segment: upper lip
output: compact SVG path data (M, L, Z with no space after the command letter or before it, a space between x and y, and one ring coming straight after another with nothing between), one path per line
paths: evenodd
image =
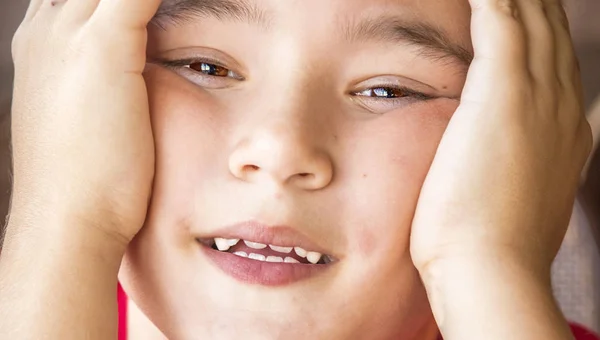
M203 238L213 238L236 239L265 244L284 247L299 247L308 251L318 252L325 255L333 255L311 240L305 235L286 225L268 225L255 221L246 221L228 226L218 230Z

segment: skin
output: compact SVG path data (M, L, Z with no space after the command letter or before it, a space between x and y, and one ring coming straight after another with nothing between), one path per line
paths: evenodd
M429 337L437 331L422 283L409 255L409 231L420 188L443 132L458 104L467 68L452 60L422 58L408 45L373 41L359 43L346 41L339 28L352 17L357 21L386 14L443 25L454 41L469 43L468 25L457 27L452 17L468 24L470 11L465 1L408 2L391 6L387 1L339 1L330 1L317 14L309 3L279 5L277 0L259 5L274 16L269 31L250 23L204 18L149 31L149 59L218 58L225 66L249 80L207 79L180 68L172 71L154 62L146 71L154 135L157 141L155 185L147 224L128 249L120 279L132 297L169 338L192 338L195 333L214 338L233 338L248 333L257 338L282 337L405 339ZM276 289L245 285L231 280L199 253L196 239L228 225L251 219L292 226L314 240L329 253L343 258L334 269L316 279ZM441 98L428 101L355 97L346 94L391 83L421 90ZM320 178L333 175L331 179L313 182L296 174L305 172ZM249 164L261 169L251 172L239 169ZM306 29L308 19L315 23Z
M436 339L438 324L445 339L568 339L568 328L550 292L549 267L566 229L579 175L591 146L590 129L583 116L580 83L562 10L551 2L472 0L469 4L462 1L330 1L316 12L309 2L262 1L260 5L275 14L268 33L261 27L206 18L182 25L144 29L159 5L158 1L87 0L56 5L34 0L14 43L16 78L13 135L15 178L12 213L0 269L0 319L15 321L0 325L0 335L12 338L112 338L116 325L114 300L117 272L138 305L169 338L233 338L241 335L263 338L306 337L321 339ZM254 217L272 224L286 223L301 231L340 260L326 273L311 280L274 289L241 284L223 275L200 254L195 239L229 224ZM472 40L475 57L465 82L465 69L449 62L428 60L413 47L379 42L351 43L339 39L338 20L385 13L434 23L468 51L470 31L454 22L468 22L472 10ZM220 51L229 68L245 76L245 82L200 79L180 69L169 69L156 60L187 58L190 52L209 48ZM354 95L368 79L372 87L380 86L383 75L414 88L415 80L434 89L436 99L426 101L373 99ZM42 62L30 58L48 51L54 52ZM40 93L38 102L26 101L27 93ZM87 301L85 311L75 301ZM61 310L50 307L60 301Z

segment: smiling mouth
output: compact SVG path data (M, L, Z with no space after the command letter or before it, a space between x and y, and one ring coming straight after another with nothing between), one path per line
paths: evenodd
M335 258L327 253L310 239L293 228L283 225L269 226L256 221L246 221L222 229L215 234L195 237L202 254L217 268L230 277L245 284L271 286L282 286L332 273L331 269L340 261L337 254Z
M314 251L304 249L298 246L282 246L267 244L239 239L217 238L207 239L198 239L198 242L205 246L222 253L228 253L238 257L250 260L269 263L290 264L315 265L326 265L336 261L332 256Z

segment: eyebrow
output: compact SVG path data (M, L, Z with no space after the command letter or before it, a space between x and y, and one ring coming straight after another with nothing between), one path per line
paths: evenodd
M421 22L408 22L397 17L386 16L362 21L358 23L351 21L343 26L344 35L347 40L352 42L361 41L372 41L398 43L411 45L417 47L419 51L419 55L435 61L441 61L448 60L454 62L458 62L461 66L468 67L471 63L474 57L471 51L452 40L446 32L429 24Z
M463 67L468 68L473 59L473 53L450 39L446 32L429 24L421 22L408 22L393 15L364 20L359 22L349 21L343 25L343 34L348 41L374 41L407 44L417 47L419 56L438 62L449 61L457 63ZM165 30L166 25L172 24L176 25L191 22L199 18L213 17L219 20L225 20L251 23L268 29L271 25L272 14L245 0L164 0L151 23Z
M184 24L200 18L213 17L222 20L226 20L238 22L247 22L267 28L270 26L270 14L247 1L241 0L164 0L151 23L163 29L169 24Z

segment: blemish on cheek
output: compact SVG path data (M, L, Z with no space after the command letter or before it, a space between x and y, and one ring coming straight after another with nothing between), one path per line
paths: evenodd
M363 174L362 175L363 178L367 178L368 176L369 175L365 173Z
M372 254L377 242L376 241L376 237L374 232L372 228L367 225L361 227L357 234L358 238L357 247L358 253L362 256L367 257Z

